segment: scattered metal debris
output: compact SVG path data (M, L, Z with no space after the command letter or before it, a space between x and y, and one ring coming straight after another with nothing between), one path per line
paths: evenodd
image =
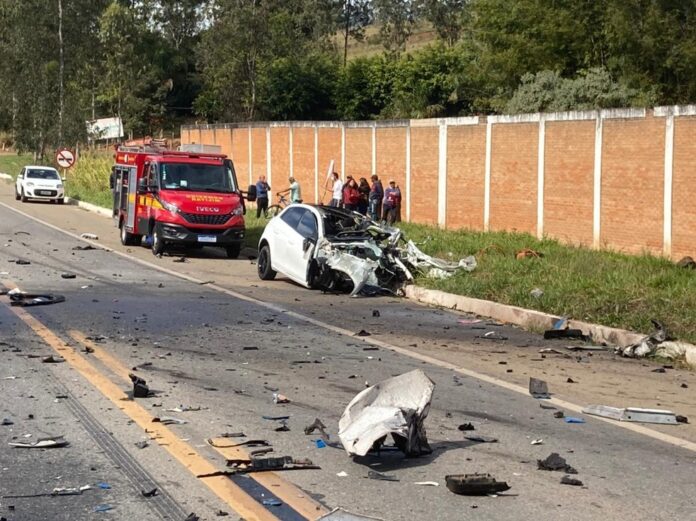
M92 233L82 233L80 236L81 238L91 240L98 240L98 236L96 234Z
M322 439L326 442L328 442L330 438L329 434L326 431L326 427L320 419L315 418L314 422L304 428L304 432L306 435L310 435L317 431L321 434Z
M276 404L285 404L290 403L290 400L284 395L280 393L274 391L273 396L273 402Z
M553 452L546 459L542 460L537 460L538 470L555 471L563 471L569 474L577 474L577 471L573 467L568 464L566 460L557 453Z
M42 363L60 363L65 362L65 359L61 357L50 355L42 358Z
M509 490L510 486L505 482L498 481L489 474L484 474L474 473L476 474L454 475L448 475L445 477L447 489L456 494L471 496L480 496L499 493Z
M429 486L438 487L439 485L439 483L434 481L421 481L419 482L414 482L415 485L424 486Z
M548 386L546 382L542 380L536 378L530 377L529 384L529 391L531 396L537 399L549 399L550 395L548 390Z
M189 421L182 419L177 418L173 417L163 416L161 417L157 417L153 418L152 422L156 422L161 423L165 425L178 424L185 424Z
M463 423L458 426L458 430L461 431L471 431L475 430L475 428L473 424L471 423Z
M583 413L612 419L620 421L646 423L669 424L674 425L678 423L676 414L669 410L636 408L632 407L626 408L619 408L602 405L590 405L582 409Z
M394 475L386 474L378 472L373 470L368 470L367 478L375 480L388 481L397 482L400 480Z
M578 329L573 329L567 328L565 329L552 329L544 331L544 339L562 339L573 338L584 339L585 336L582 330Z
M542 439L535 439L531 441L531 445L542 445L544 442L544 440Z
M129 377L133 384L133 398L146 398L150 395L150 391L147 385L145 380L129 372Z
M101 249L89 244L85 245L79 245L72 248L72 250L79 251L97 250Z
M8 292L11 306L29 307L34 306L47 305L65 302L65 297L61 295L24 293L20 291L14 292Z
M158 495L158 491L157 487L149 490L141 490L141 492L142 496L148 498L153 497Z
M583 486L583 482L579 479L573 478L567 475L564 475L561 479L560 483L565 485L578 486Z
M76 274L72 273L64 272L65 273L61 273L61 278L66 279L74 279L76 278Z
M339 421L339 437L345 449L349 455L363 456L374 447L379 448L388 434L391 434L397 447L410 457L433 452L427 441L424 423L428 413L434 387L434 383L419 369L410 372L385 380L360 392L348 405Z
M58 448L67 446L70 443L62 437L64 436L55 436L53 437L39 438L33 442L10 442L9 446L17 448Z

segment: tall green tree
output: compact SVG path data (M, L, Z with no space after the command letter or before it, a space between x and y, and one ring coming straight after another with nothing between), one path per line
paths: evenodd
M373 12L371 0L337 0L341 3L338 11L337 24L342 36L343 44L343 65L346 66L347 62L348 44L351 37L358 41L363 41L365 34L365 28L372 20Z
M469 22L469 8L470 0L422 0L420 8L423 17L431 23L437 33L440 40L450 46L454 45L461 37L465 27Z
M417 0L373 0L377 20L380 24L380 36L384 47L388 52L397 54L406 50L406 44L411 34L417 19Z

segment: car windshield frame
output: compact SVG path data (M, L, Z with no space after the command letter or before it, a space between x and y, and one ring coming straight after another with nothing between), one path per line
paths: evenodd
M236 178L231 162L209 163L198 162L194 163L171 161L163 161L157 165L157 181L160 190L225 193L238 193Z
M60 176L56 170L52 169L28 169L26 172L24 177L27 179L42 180L48 180L59 181L61 180Z

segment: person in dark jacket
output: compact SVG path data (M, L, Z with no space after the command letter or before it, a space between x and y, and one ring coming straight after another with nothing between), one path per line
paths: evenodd
M382 218L387 224L392 225L396 219L396 212L401 204L401 193L394 180L389 180L389 187L384 191L383 208L383 214Z
M367 215L367 213L369 202L369 196L371 188L367 180L363 176L360 180L358 188L359 196L358 208L358 212L363 215Z
M373 221L377 221L380 219L382 211L382 200L384 196L384 191L382 184L377 175L372 175L371 180L372 180L372 184L369 195L369 216Z
M263 211L264 217L267 217L267 212L269 200L268 193L271 189L270 185L266 181L266 177L263 175L261 175L258 180L256 184L257 204L257 211L256 215L258 219Z

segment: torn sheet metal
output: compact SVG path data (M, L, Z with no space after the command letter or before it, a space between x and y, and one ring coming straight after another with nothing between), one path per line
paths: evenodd
M476 267L476 261L473 255L454 263L432 257L422 252L413 241L406 241L400 229L379 224L357 214L350 214L338 209L322 208L326 237L321 237L315 247L305 249L305 260L313 259L315 267L310 269L312 276L308 277L310 285L328 290L348 290L346 282L351 282L351 295L372 295L380 293L395 293L403 284L413 280L415 272L436 278L446 278L461 270L472 272Z
M583 413L612 419L620 421L646 423L667 424L675 425L678 424L676 414L668 410L636 408L633 407L625 408L619 408L602 405L589 405L583 409Z
M434 388L434 383L420 370L415 370L383 381L362 391L350 402L339 421L339 437L348 455L363 456L375 446L379 447L387 435L391 434L397 447L408 456L415 456L432 452L427 440L424 423L428 414Z

